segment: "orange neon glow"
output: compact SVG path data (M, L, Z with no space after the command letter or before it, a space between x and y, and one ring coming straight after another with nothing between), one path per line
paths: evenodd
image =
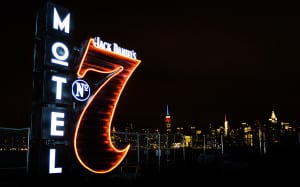
M76 156L81 165L93 173L108 173L117 167L125 157L130 147L130 143L124 149L118 149L112 144L111 137L111 124L118 101L123 90L128 80L137 67L140 63L140 60L129 58L110 51L95 47L94 43L95 43L94 39L90 39L87 44L84 52L76 75L81 78L93 73L97 74L106 75L104 79L101 83L95 90L93 95L88 100L86 105L83 109L77 122L74 139L74 148Z

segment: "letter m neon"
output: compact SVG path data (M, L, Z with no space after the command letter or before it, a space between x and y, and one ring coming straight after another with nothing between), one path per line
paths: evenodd
M56 8L54 6L53 22L53 29L57 29L56 30L60 29L62 32L64 29L64 32L69 34L70 28L70 13L67 14L63 21L62 22Z

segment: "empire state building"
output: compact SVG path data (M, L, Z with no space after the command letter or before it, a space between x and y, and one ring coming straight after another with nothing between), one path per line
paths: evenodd
M166 109L166 114L164 122L165 120L166 129L166 133L168 133L166 134L171 133L171 117L169 112L169 108L167 104Z

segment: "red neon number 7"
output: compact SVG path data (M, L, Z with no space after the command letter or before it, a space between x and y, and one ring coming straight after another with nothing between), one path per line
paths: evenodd
M123 90L127 82L131 75L140 63L140 60L130 58L96 47L94 39L90 39L87 44L84 52L77 72L77 77L84 78L91 74L101 74L106 76L96 88L94 92L89 99L83 109L80 115L76 125L74 140L74 148L76 156L81 165L93 173L106 173L111 171L119 165L125 157L131 145L129 144L121 150L116 148L111 141L111 124L118 101Z

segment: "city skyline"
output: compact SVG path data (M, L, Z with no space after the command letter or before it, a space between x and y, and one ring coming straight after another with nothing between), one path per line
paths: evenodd
M93 36L99 36L107 41L116 42L126 48L135 50L141 63L128 82L121 96L115 115L116 121L132 122L136 126L143 127L164 126L165 108L168 103L173 123L194 122L204 126L210 124L223 124L225 113L230 124L239 124L245 120L268 120L273 109L280 121L300 122L300 105L298 84L300 80L298 75L300 71L298 49L300 28L298 22L300 17L293 5L274 4L273 9L262 6L237 4L236 8L230 4L216 6L204 5L182 5L178 1L171 4L152 2L102 2L98 5L93 2L72 2L52 1L71 10L74 14L74 46L79 47L81 42ZM2 22L6 25L1 53L3 64L2 73L0 77L3 82L2 100L3 100L0 118L0 123L18 127L28 127L30 123L32 80L31 74L33 61L33 47L36 10L43 4L39 1L34 1L30 4L21 1L19 7L10 2L7 7L13 10L17 17L9 17ZM1 13L1 17L7 17L5 13Z
M117 131L142 132L148 132L175 133L180 129L185 132L189 132L192 128L196 130L201 130L199 131L207 132L211 129L220 129L222 128L227 131L230 130L234 130L238 129L243 128L244 125L250 126L254 126L261 125L266 127L270 125L271 121L277 123L282 126L288 125L296 129L300 127L298 121L284 120L277 118L277 112L274 110L272 110L268 118L262 119L254 119L256 120L246 118L241 120L242 121L236 122L233 118L233 120L228 119L227 114L223 114L223 121L218 121L210 122L206 124L201 124L200 120L196 121L189 120L181 121L173 121L173 117L169 113L165 115L164 122L156 126L139 126L129 121L118 121L112 124L113 128ZM167 118L171 121L166 122Z

